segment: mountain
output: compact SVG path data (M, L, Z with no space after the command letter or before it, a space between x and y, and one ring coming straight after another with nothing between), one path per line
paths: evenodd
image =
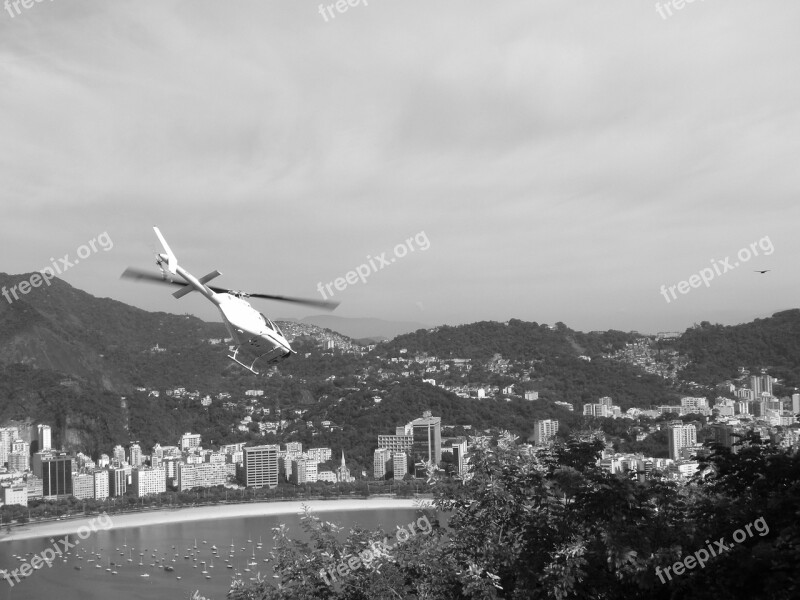
M617 350L640 337L638 333L614 331L584 333L572 330L560 322L553 326L512 319L507 322L486 321L457 326L441 326L399 336L381 346L381 350L393 354L404 348L411 355L423 352L440 357L468 358L478 360L487 360L497 352L505 359L525 361L563 356L585 356L594 357Z
M674 344L678 351L689 358L690 363L683 373L683 378L705 383L737 378L739 367L744 367L753 374L759 373L761 369L767 369L770 375L782 379L785 385L791 387L800 386L800 308L777 312L768 318L756 319L752 322L731 326L725 326L704 321L698 326L687 330Z
M428 326L415 322L392 321L373 318L349 318L330 315L318 315L302 318L300 322L314 325L334 331L353 339L377 341L390 339L402 334L428 328Z
M9 303L3 298L0 305L0 363L24 363L36 368L64 373L97 388L125 393L142 381L167 384L176 378L202 374L207 367L224 365L223 359L216 360L204 339L225 337L223 324L208 323L189 315L180 316L161 312L151 313L108 298L96 298L56 278L48 285L33 289ZM12 286L23 280L29 280L32 274L10 275L0 273L0 288ZM180 354L190 358L192 366L187 369L184 360L175 360ZM156 344L165 352L152 352Z

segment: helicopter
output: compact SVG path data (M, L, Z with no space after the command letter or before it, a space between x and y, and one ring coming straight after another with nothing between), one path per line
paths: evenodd
M157 226L154 230L165 252L156 254L156 263L161 271L160 275L151 272L129 267L122 273L121 278L158 283L181 287L172 294L177 300L196 290L217 306L223 321L237 348L227 357L256 375L260 374L254 368L256 362L262 359L268 364L278 363L296 353L278 326L263 314L254 309L245 298L249 297L287 302L329 310L335 309L339 303L309 299L266 294L250 293L205 285L222 274L217 269L197 279L182 267ZM239 359L239 352L256 356L249 365ZM184 281L173 279L176 274Z

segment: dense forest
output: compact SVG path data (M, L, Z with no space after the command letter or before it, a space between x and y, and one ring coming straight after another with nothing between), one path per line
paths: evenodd
M691 364L681 373L684 379L708 384L738 377L738 367L744 367L756 374L766 367L769 374L780 379L791 388L800 386L800 309L793 309L773 314L770 318L756 319L752 322L733 326L725 326L704 321L699 326L687 330L675 343L676 350L690 358Z

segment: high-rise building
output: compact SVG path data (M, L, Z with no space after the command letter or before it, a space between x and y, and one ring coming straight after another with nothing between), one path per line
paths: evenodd
M412 436L412 442L410 453L415 462L432 462L437 465L441 460L441 418L432 416L430 411L424 411L422 417L414 420L402 427L396 428L395 440L385 440L390 436L379 436L379 447L388 447L381 445L381 438L384 438L384 442L393 442L396 448L389 448L395 451L409 451L403 445L402 436Z
M774 379L766 373L757 376L755 375L750 377L750 387L753 392L756 399L758 399L764 392L771 396L773 393L773 383Z
M692 424L674 423L669 426L668 433L669 457L673 460L680 460L681 454L681 448L689 446L694 446L696 443L696 427Z
M10 427L6 428L0 428L0 468L9 461L9 455L13 452L13 448L12 448L14 440L19 439L19 432L17 427Z
M712 435L713 442L722 446L730 449L734 454L738 452L739 447L734 445L738 441L739 437L733 434L738 432L730 425L722 423L718 423L709 425Z
M751 414L755 417L759 417L763 418L767 416L767 401L762 399L752 401L751 406Z
M109 471L105 469L95 469L92 474L94 478L94 486L95 494L94 499L99 500L104 500L109 498Z
M449 438L446 441L443 448L443 452L447 452L452 453L457 470L456 473L459 475L463 475L466 465L467 441L465 437Z
M291 468L291 476L289 480L293 484L298 485L306 483L313 483L317 481L317 463L312 460L301 458L297 458L292 461Z
M285 455L283 456L279 456L278 462L279 464L279 474L282 474L284 479L288 482L292 476L293 468L293 462L297 457L294 455Z
M796 393L792 395L792 413L796 415L796 414L800 414L800 393Z
M131 467L129 466L109 469L109 495L113 497L119 497L126 494L129 478L131 474Z
M408 471L408 455L404 452L395 452L392 459L393 465L393 478L396 480L402 480Z
M19 472L27 472L30 468L30 448L28 443L20 439L12 441L11 452L8 456L8 466L9 470Z
M385 448L379 448L374 451L373 467L374 473L374 478L380 480L385 479L387 474L392 470L392 455L391 451Z
M166 491L166 474L164 468L141 467L132 469L132 486L134 494L139 497L161 493Z
M66 453L49 450L42 452L38 452L33 455L33 469L34 475L42 480L43 490L44 499L72 496L72 483L73 461L71 456Z
M536 420L534 423L534 442L538 445L544 445L552 442L559 427L559 423L558 420L548 419L543 420Z
M125 450L123 446L118 445L114 447L112 455L112 463L115 467L119 467L123 466L126 462Z
M38 447L38 451L40 452L48 450L52 448L51 426L43 424L39 424L37 430L38 430L38 434L37 438L39 443Z
M244 448L243 464L245 484L248 487L260 488L265 487L273 488L278 486L278 459L279 445L263 445Z
M136 441L132 441L129 447L129 457L128 462L131 466L135 468L140 466L144 463L140 444Z
M93 474L85 473L73 473L73 496L78 499L94 499L95 495L95 478Z
M180 458L171 456L164 458L161 466L165 469L165 473L169 484L170 483L177 478L177 471L180 464L183 464Z

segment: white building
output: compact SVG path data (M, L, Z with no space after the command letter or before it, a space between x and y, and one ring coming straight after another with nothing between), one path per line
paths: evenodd
M94 498L97 500L104 500L109 498L109 471L104 469L94 470L93 477L94 475Z
M408 455L404 452L395 452L392 457L393 469L393 478L396 480L402 480L408 471Z
M132 469L132 487L136 496L139 497L162 493L166 491L166 473L164 468L149 468L141 467Z
M181 438L180 442L180 446L181 450L187 450L193 448L197 448L201 446L201 438L200 434L194 434L187 432Z
M47 450L51 449L52 445L52 441L51 428L49 425L39 424L38 427L38 431L39 451Z
M291 461L291 474L289 478L290 482L296 485L307 483L314 483L318 481L317 463L312 460L310 460L303 458L296 458Z
M13 450L12 448L14 440L19 439L19 432L17 427L12 427L8 428L0 428L0 468L9 460L9 456Z
M384 479L389 471L392 464L391 459L392 461L391 451L385 448L379 448L374 451L373 467L375 479Z
M125 450L123 446L119 445L114 447L112 454L113 464L118 467L126 464L125 454Z
M559 420L547 419L545 420L536 420L534 423L534 442L538 445L548 444L552 441L559 427Z
M688 446L696 446L696 427L692 424L670 424L668 431L669 457L673 460L679 460L681 455L681 448Z
M312 448L307 451L307 457L319 463L326 462L332 459L332 449L325 447L320 447L318 448Z
M710 413L708 402L705 397L682 397L681 402L682 414L689 414L693 413L708 414Z
M27 486L21 485L13 485L11 486L2 488L2 492L3 504L8 505L19 505L28 507L28 490Z
M129 449L129 464L134 467L139 467L144 463L144 459L142 451L140 446L138 442L132 442Z
M287 442L286 445L286 453L302 454L303 450L302 449L302 442Z
M212 487L223 485L227 482L227 477L228 471L225 462L204 462L195 464L173 463L172 468L176 467L176 486L179 491L185 491L197 487Z
M72 479L73 490L72 495L78 499L94 499L95 495L95 479L92 474L84 473L74 473Z

